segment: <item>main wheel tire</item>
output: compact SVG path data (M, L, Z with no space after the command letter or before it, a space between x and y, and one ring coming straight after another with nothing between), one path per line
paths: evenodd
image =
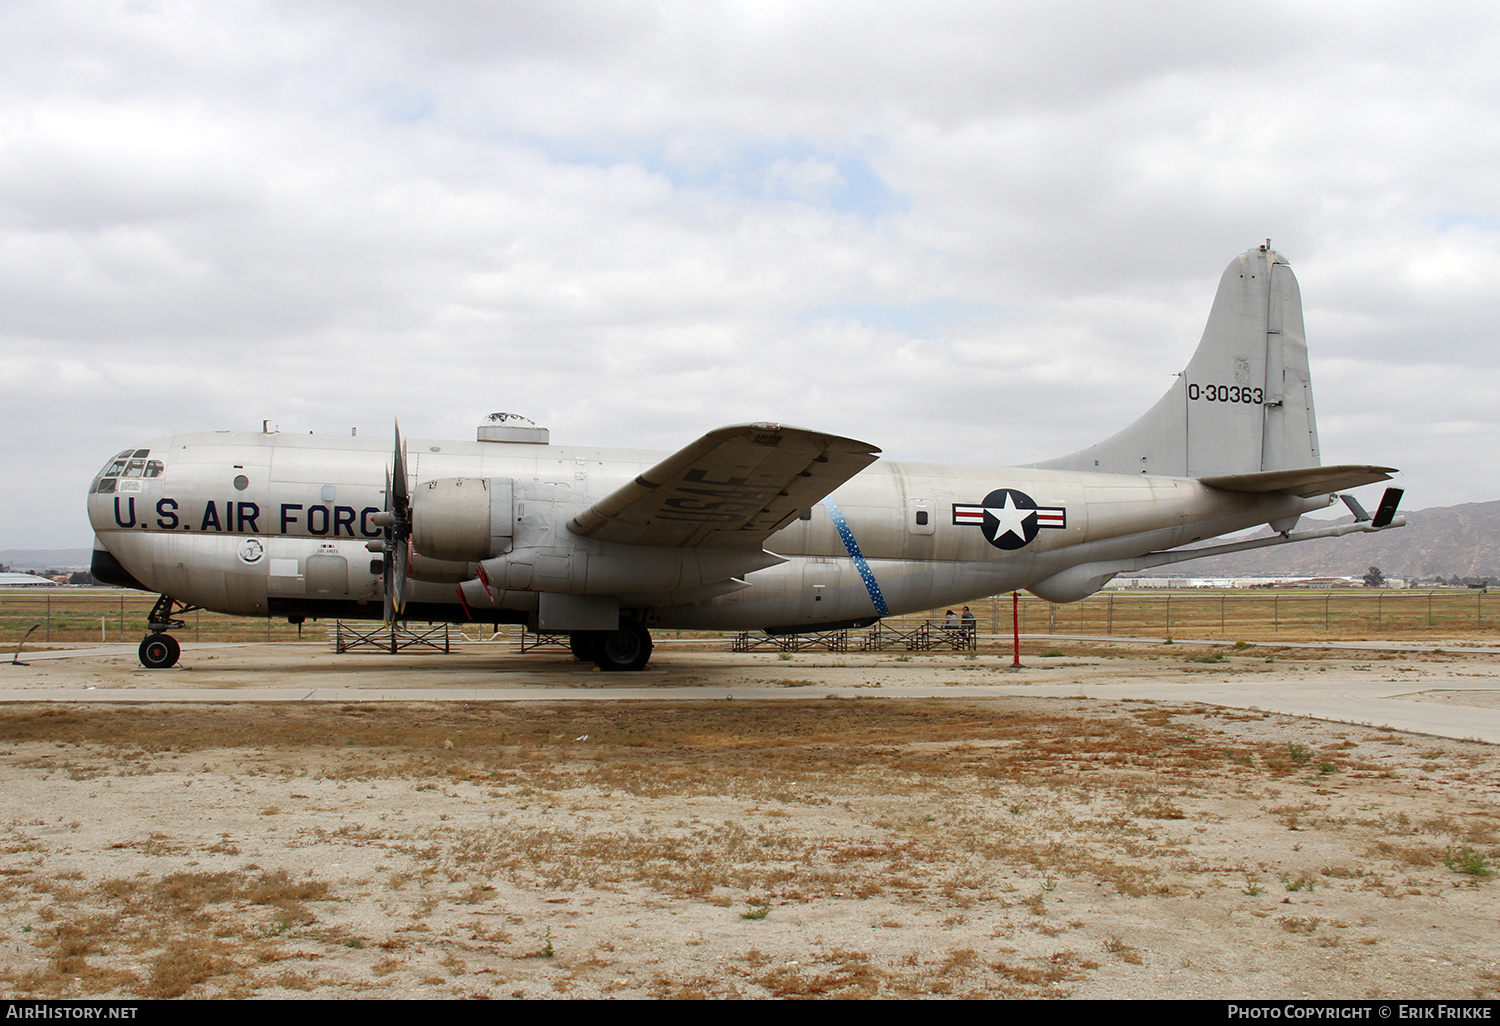
M138 652L140 661L144 667L152 669L168 668L176 664L180 656L180 645L171 635L163 633L149 634L141 643Z
M573 655L582 662L595 662L601 643L602 635L608 632L598 631L580 631L569 634L569 645Z
M622 619L620 628L614 631L604 632L594 656L595 663L603 672L628 672L642 670L648 661L653 647L649 631L636 620Z

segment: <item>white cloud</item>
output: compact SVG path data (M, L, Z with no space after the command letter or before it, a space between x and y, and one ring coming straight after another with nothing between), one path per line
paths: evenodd
M557 440L673 448L720 422L774 418L864 437L896 456L1011 464L1068 451L1110 434L1152 403L1192 351L1221 269L1235 253L1271 235L1301 276L1326 454L1406 466L1413 506L1496 498L1496 482L1474 471L1497 440L1494 282L1500 229L1492 182L1497 159L1495 15L1487 5L1290 5L1252 10L1183 3L1144 10L1116 4L428 3L97 3L12 4L0 14L0 423L14 439L0 470L27 487L0 492L0 540L8 547L84 544L88 536L78 493L106 454L170 431L280 423L285 430L386 431L395 413L411 435L469 437L480 415L507 408L549 423Z

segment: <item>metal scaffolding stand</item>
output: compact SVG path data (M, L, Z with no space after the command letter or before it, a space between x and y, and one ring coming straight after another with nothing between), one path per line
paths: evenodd
M816 633L767 635L761 632L740 632L731 639L731 651L750 651L760 648L771 648L781 651L799 651L821 649L833 652L847 652L849 648L849 630L836 630Z
M335 651L341 654L357 648L367 647L394 653L407 648L425 647L448 654L450 650L450 624L429 625L424 628L415 628L401 624L380 625L371 627L357 626L335 619L333 634Z
M523 627L520 634L520 651L524 653L531 650L542 648L560 648L571 651L571 639L569 633L546 633L542 632L534 633Z
M977 647L976 631L960 627L949 627L943 620L915 619L887 619L872 625L867 631L861 643L862 650L881 650L893 648L902 648L908 651L928 651L942 649L957 651L974 651Z

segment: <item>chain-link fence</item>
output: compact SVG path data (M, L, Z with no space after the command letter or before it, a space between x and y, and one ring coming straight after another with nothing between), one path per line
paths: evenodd
M1077 603L1055 605L1023 592L1020 604L1021 633L1200 638L1227 640L1500 637L1500 596L1473 590L1338 590L1330 591L1240 589L1223 591L1102 592ZM146 634L147 615L156 596L136 591L101 588L22 588L0 590L0 644L17 642L33 624L39 625L28 644L137 642ZM183 642L324 640L324 625L306 624L307 634L283 619L247 618L194 610L181 616L186 625L175 634ZM980 633L1007 635L1011 630L1011 600L1005 595L970 603ZM940 608L929 614L940 619L947 611Z

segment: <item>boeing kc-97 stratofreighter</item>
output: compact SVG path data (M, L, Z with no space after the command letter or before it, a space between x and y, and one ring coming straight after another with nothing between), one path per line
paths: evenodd
M96 580L159 593L139 655L146 667L171 667L179 658L175 616L194 607L247 616L528 624L533 630L570 636L574 653L606 670L640 670L650 657L652 627L803 632L868 625L879 619L1025 588L1054 603L1082 599L1118 574L1229 551L1402 526L1391 487L1373 518L1345 495L1356 522L1296 532L1299 516L1333 503L1339 490L1390 479L1391 467L1321 464L1298 284L1288 264L1266 244L1237 257L1223 274L1198 350L1164 396L1136 422L1101 443L1066 456L1012 469L877 461L879 449L854 439L767 422L718 428L672 454L550 443L547 430L510 415L493 415L473 441L394 443L356 437L227 432L174 435L111 457L89 489ZM1277 534L1184 550L1196 542L1268 524Z

